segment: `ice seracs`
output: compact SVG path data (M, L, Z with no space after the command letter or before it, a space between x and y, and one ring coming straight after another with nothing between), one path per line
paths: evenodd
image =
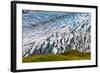
M25 57L38 54L55 54L64 52L68 50L75 49L76 49L82 52L90 52L91 50L91 19L91 14L89 13L82 13L60 12L52 12L52 11L48 13L49 12L43 11L25 11L25 13L23 13L23 45L22 49L23 53L23 57Z

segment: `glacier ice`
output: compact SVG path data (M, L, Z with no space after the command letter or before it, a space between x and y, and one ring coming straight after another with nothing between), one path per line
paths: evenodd
M22 24L23 40L22 49L23 53L23 57L25 57L37 54L50 54L50 53L54 54L61 53L67 51L67 50L76 49L83 52L90 52L91 50L91 13L74 12L59 12L49 11L29 10L23 10L22 17Z

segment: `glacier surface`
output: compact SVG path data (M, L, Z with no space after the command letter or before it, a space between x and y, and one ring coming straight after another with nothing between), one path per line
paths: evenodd
M82 52L90 52L91 50L91 13L73 12L61 12L47 11L31 10L23 10L22 15L22 32L23 32L22 36L23 41L22 46L22 55L23 57L27 57L32 55L41 54L48 54L52 53L53 54L62 53L68 50L75 49L76 49Z

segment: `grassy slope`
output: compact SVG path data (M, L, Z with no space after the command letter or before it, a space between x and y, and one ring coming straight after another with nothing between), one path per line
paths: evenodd
M76 50L69 50L71 51L67 51L63 53L59 54L55 54L41 55L35 55L28 57L22 59L22 61L27 63L30 62L40 62L53 61L58 61L71 60L86 60L91 59L91 53L87 52L89 53L80 52Z

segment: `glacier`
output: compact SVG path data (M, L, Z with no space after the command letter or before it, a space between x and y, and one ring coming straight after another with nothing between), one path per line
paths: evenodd
M22 13L22 37L23 41L22 46L22 55L23 57L27 57L32 55L45 54L53 54L62 53L68 50L70 50L74 49L78 50L82 52L90 52L91 50L91 13L75 12L66 12L54 11L50 11L28 10L23 10Z

